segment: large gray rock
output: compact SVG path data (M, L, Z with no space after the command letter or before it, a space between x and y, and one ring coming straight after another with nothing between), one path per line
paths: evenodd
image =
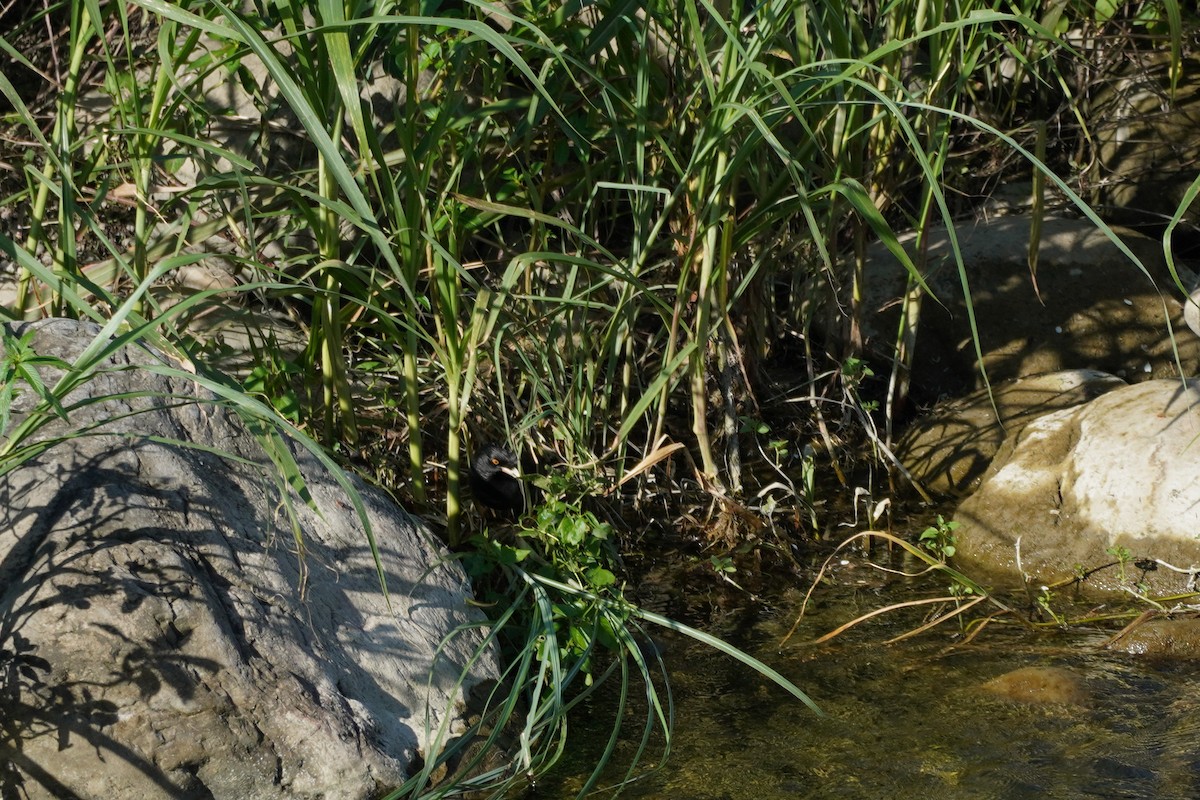
M1031 421L1019 434L1006 440L979 489L959 506L956 559L963 565L1049 584L1118 560L1109 549L1128 551L1128 562L1091 574L1086 584L1099 589L1125 590L1144 582L1152 592L1171 592L1192 587L1196 576L1161 567L1145 573L1135 562L1158 559L1181 570L1200 569L1200 539L1197 535L1196 511L1200 503L1200 381L1156 380L1110 391L1087 404L1054 412Z
M372 798L403 781L432 744L430 732L445 720L460 728L463 692L498 673L495 655L482 649L478 632L461 633L438 649L449 632L482 618L466 604L470 592L463 573L421 525L378 492L360 485L390 594L385 598L363 528L346 493L316 460L292 446L318 514L296 497L286 503L270 459L237 417L187 378L158 376L143 367L163 361L145 348L129 347L111 356L96 376L63 401L70 420L52 419L34 438L52 446L32 456L0 481L0 765L0 794L37 798ZM90 324L50 319L33 325L35 352L73 361L99 330ZM26 416L38 398L28 385L19 385L13 424ZM44 381L53 385L57 371L41 368Z

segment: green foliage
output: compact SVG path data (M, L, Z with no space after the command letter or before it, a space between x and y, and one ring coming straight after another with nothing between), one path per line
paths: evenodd
M843 361L841 370L844 389L848 397L855 406L865 412L872 412L878 410L878 402L873 400L866 400L862 398L861 393L862 384L866 380L876 375L866 362L856 357L849 357Z
M719 639L629 603L619 582L612 528L583 507L578 480L561 474L538 479L549 498L513 528L500 526L472 539L463 561L494 613L490 637L508 641L507 652L517 654L508 674L512 691L485 710L480 721L465 736L452 738L443 730L432 746L423 771L390 796L437 796L424 794L434 765L452 760L471 735L488 735L489 743L503 726L524 725L512 763L525 766L521 772L496 768L452 784L452 791L485 790L492 797L506 797L529 776L550 768L565 748L567 712L587 699L601 684L615 676L618 696L617 720L604 755L580 790L580 797L593 787L607 768L628 723L624 710L632 684L640 681L647 708L641 731L627 739L638 743L625 775L630 778L646 753L652 734L659 733L669 753L674 712L657 651L641 626L648 622L706 643L762 674L820 714L812 700L778 672ZM736 571L730 560L712 562L724 577ZM531 709L522 719L515 713L517 697ZM474 764L459 766L469 774Z
M527 532L540 541L545 558L561 575L580 586L594 591L603 590L615 583L617 579L610 568L614 566L616 555L613 541L614 533L611 525L599 521L592 513L557 498L542 505L537 511L535 526Z
M78 0L64 4L68 86L52 109L56 129L47 137L14 87L0 85L43 165L27 170L28 189L10 199L32 205L27 252L52 251L50 275L85 280L72 241L104 233L96 215L111 212L113 187L132 185L135 235L130 251L105 242L113 284L142 278L155 259L219 233L240 245L250 269L275 276L305 319L312 385L283 410L332 442L355 443L363 415L385 413L371 425L407 431L410 494L424 503L428 463L444 463L450 541L458 541L461 439L467 430L500 425L539 437L572 462L603 453L617 463L648 454L679 412L691 417L688 437L708 483L741 487L736 458L719 470L712 441L719 433L737 440L739 408L755 389L725 365L764 360L782 326L807 331L821 283L860 292L862 275L831 246L872 236L888 245L920 291L925 279L892 230L954 216L947 189L973 179L953 150L955 142L991 137L993 146L1007 149L1030 106L1054 106L1062 24L1101 24L1110 14L1100 5L1015 3L1000 12L977 0L856 6L830 2L715 5L704 0L631 6L595 4L580 12L526 1L504 6L305 2L251 4L135 2L140 20L115 3L116 37ZM286 107L312 148L280 163L216 140L203 88L223 82L239 87L263 110ZM74 98L86 87L111 99L113 120L101 137L77 129ZM64 288L19 259L22 289L15 314L27 314L44 281L56 313L65 313ZM854 352L827 376L853 404L875 409L858 391L870 371ZM200 183L161 205L151 201L159 167L178 173L185 163L200 168ZM373 372L399 386L396 404L366 410L351 388ZM135 43L138 22L156 23L153 81L139 78L151 59ZM396 96L363 103L362 88L382 74L401 84ZM79 88L88 49L101 48L93 84ZM1169 3L1138 11L1173 21L1179 6ZM1037 97L1017 106L1012 86L1031 86ZM87 207L73 202L81 187L99 195ZM967 116L962 108L994 109L995 120ZM283 253L269 266L252 257L270 249ZM288 246L296 233L311 236L310 247ZM777 304L781 284L802 287ZM13 36L43 22L35 14ZM722 380L720 403L710 392Z
M1123 584L1128 580L1127 570L1128 566L1133 562L1133 554L1128 548L1119 545L1116 545L1106 548L1106 553L1116 558L1119 573L1118 576L1118 583Z
M939 559L944 561L953 557L956 551L956 544L953 532L961 525L956 521L946 521L940 513L935 524L924 529L918 536L918 540L922 546Z
M842 375L844 380L849 384L855 386L859 385L864 379L872 377L875 374L865 361L856 357L849 357L842 363Z
M713 570L719 574L724 575L729 575L736 574L737 569L733 562L732 558L728 556L712 556L710 559L710 564Z
M5 356L0 361L0 436L4 436L9 430L13 403L23 386L28 388L62 419L66 419L67 414L59 399L47 386L41 374L41 368L66 369L70 366L57 357L40 355L34 351L31 343L36 331L29 331L18 339L7 326L0 329Z
M536 482L546 498L523 521L517 532L518 542L532 556L527 560L517 549L515 561L534 573L578 589L579 593L569 593L552 603L555 634L553 641L559 649L557 657L567 668L583 671L589 686L593 679L593 655L597 649L620 653L621 637L627 634L628 617L624 609L627 605L616 575L619 570L614 529L583 506L590 487L566 472L537 477Z
M269 356L259 360L244 380L243 384L247 392L257 396L273 406L280 416L294 424L301 424L301 410L300 399L294 387L297 380L301 379L304 374L304 366L295 360L287 360L277 361Z
M762 488L759 493L759 501L756 510L769 521L777 510L790 507L794 503L800 504L806 512L813 533L819 530L817 485L816 450L809 444L794 452L794 443L782 435L771 436L772 430L768 424L748 417L742 417L742 432L752 434L764 463L774 471L778 479ZM785 496L781 498L777 490L784 490Z
M557 647L554 657L565 669L582 672L590 686L594 673L592 660L597 647L615 654L621 650L619 637L626 634L627 617L619 610L626 604L617 579L617 558L612 527L581 506L581 501L560 493L547 498L513 530L507 525L471 538L464 563L478 586L503 586L488 597L498 601L511 590L514 569L525 570L579 590L549 602L554 636L539 636L536 647ZM574 483L567 478L541 479L542 486L563 490Z
M1050 587L1042 586L1037 596L1036 601L1037 608L1057 626L1064 627L1067 625L1066 618L1054 609L1054 594Z

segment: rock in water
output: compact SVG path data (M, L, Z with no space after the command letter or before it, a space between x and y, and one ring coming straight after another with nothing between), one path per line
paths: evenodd
M1139 591L1162 595L1193 590L1200 559L1195 523L1200 491L1200 381L1194 380L1154 380L1112 390L1087 403L1036 418L1003 444L978 490L959 506L956 561L963 569L1010 575L1038 585L1051 585L1089 572L1085 587L1122 593L1145 584Z
M929 413L914 421L897 441L894 452L916 478L930 491L938 494L964 496L976 488L1006 437L1018 437L1025 426L1035 419L1055 411L1083 404L1106 392L1127 385L1124 381L1109 374L1091 370L1069 370L1014 379L934 407Z
M465 632L438 650L448 632L481 616L465 604L470 592L464 575L416 520L374 490L358 486L376 538L390 596L385 598L363 528L347 494L315 457L289 444L319 514L296 498L288 512L271 461L238 418L193 381L143 368L166 363L146 348L131 345L110 355L97 376L66 397L67 423L52 416L33 438L46 443L80 430L89 435L61 439L4 476L0 489L0 680L5 724L0 735L0 785L26 797L136 798L364 798L377 796L403 782L443 719L461 717L461 692L498 674L494 652L467 667L482 638ZM35 352L74 361L100 330L87 322L47 320L15 328L17 337L32 329ZM39 400L30 386L20 384L8 436ZM57 371L41 367L42 380L52 387Z
M982 688L989 693L1013 701L1037 705L1056 705L1086 707L1090 701L1090 694L1083 679L1068 668L1052 666L1032 666L1017 669L994 678L983 684Z

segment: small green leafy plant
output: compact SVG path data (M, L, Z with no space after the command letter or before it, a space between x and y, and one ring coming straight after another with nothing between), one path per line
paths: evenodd
M1115 545L1106 549L1106 553L1117 559L1118 573L1119 582L1123 584L1126 583L1128 577L1127 570L1128 565L1133 562L1133 556L1130 550L1123 546Z
M536 644L540 650L552 645L558 649L554 657L567 669L583 671L587 685L591 685L595 651L620 652L622 633L616 630L625 620L619 610L628 605L617 579L617 553L613 528L584 505L593 488L578 476L554 474L538 476L532 480L545 497L512 528L495 527L471 538L472 548L463 561L478 587L505 583L495 592L498 605L505 605L503 598L510 592L514 571L523 571L572 588L577 592L547 594L545 611L553 618L553 636L542 635Z
M555 598L552 604L559 657L569 669L576 666L585 674L585 683L590 685L593 679L593 658L598 646L606 652L620 652L622 632L615 629L624 623L624 614L612 614L627 604L617 580L617 553L613 528L584 505L593 487L576 475L553 474L537 477L536 483L546 497L523 522L519 535L535 554L527 567L538 574L576 588L587 594L565 594ZM593 596L610 602L601 604L594 601Z
M545 497L516 524L492 526L467 540L472 547L461 557L480 599L492 618L489 635L514 656L505 673L511 684L506 696L493 698L472 730L492 744L499 729L519 716L517 699L527 707L516 762L527 766L520 773L503 768L485 770L459 784L461 788L485 788L498 798L530 774L548 768L563 753L567 713L612 677L624 697L633 681L643 681L647 705L633 764L642 761L655 728L670 742L674 714L670 692L661 690L658 677L666 678L660 654L648 642L644 627L647 623L699 641L754 669L820 715L812 700L778 672L720 639L634 605L624 595L613 527L591 509L596 487L577 471L533 478ZM388 797L418 797L430 785L433 764L454 760L467 736L452 737L444 729L431 747L427 767ZM731 559L713 559L713 568L726 579L735 569ZM601 778L609 753L585 781L585 790ZM459 766L465 774L483 765L479 755L472 755ZM624 724L638 724L620 713L613 740L614 744Z
M1061 614L1055 611L1053 607L1054 594L1049 586L1042 586L1036 600L1037 608L1044 614L1056 625L1064 628L1067 624L1066 618Z
M272 358L270 353L264 353L264 357L252 368L242 383L246 391L270 404L281 417L296 425L301 424L301 402L293 385L304 375L304 366L293 359Z
M715 572L721 575L731 575L736 573L737 569L731 557L727 556L712 556L710 559L710 565Z
M868 379L874 377L874 372L864 360L852 356L843 361L841 373L847 396L852 397L863 411L872 412L878 409L878 402L873 400L865 400L860 397L860 390L863 383Z
M0 329L5 354L0 362L0 436L9 429L11 408L21 385L27 385L43 400L54 409L58 416L65 418L66 414L58 398L48 389L39 372L39 368L50 367L57 369L66 369L70 366L57 357L38 355L32 348L31 341L36 332L31 329L18 339L6 326Z
M554 498L539 507L532 527L526 528L526 534L539 542L542 555L560 576L584 588L595 590L606 590L617 582L613 570L616 558L612 526L599 520L592 512L584 509L579 504Z
M943 516L939 514L935 524L928 527L919 535L918 540L923 547L943 561L952 558L956 551L956 541L953 533L959 526L958 522L945 520Z

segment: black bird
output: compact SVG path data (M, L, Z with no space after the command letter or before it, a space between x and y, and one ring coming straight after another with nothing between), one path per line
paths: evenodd
M495 444L486 444L477 451L471 462L469 476L474 499L480 505L502 512L510 512L516 517L525 511L525 495L518 468L517 458L508 448Z

